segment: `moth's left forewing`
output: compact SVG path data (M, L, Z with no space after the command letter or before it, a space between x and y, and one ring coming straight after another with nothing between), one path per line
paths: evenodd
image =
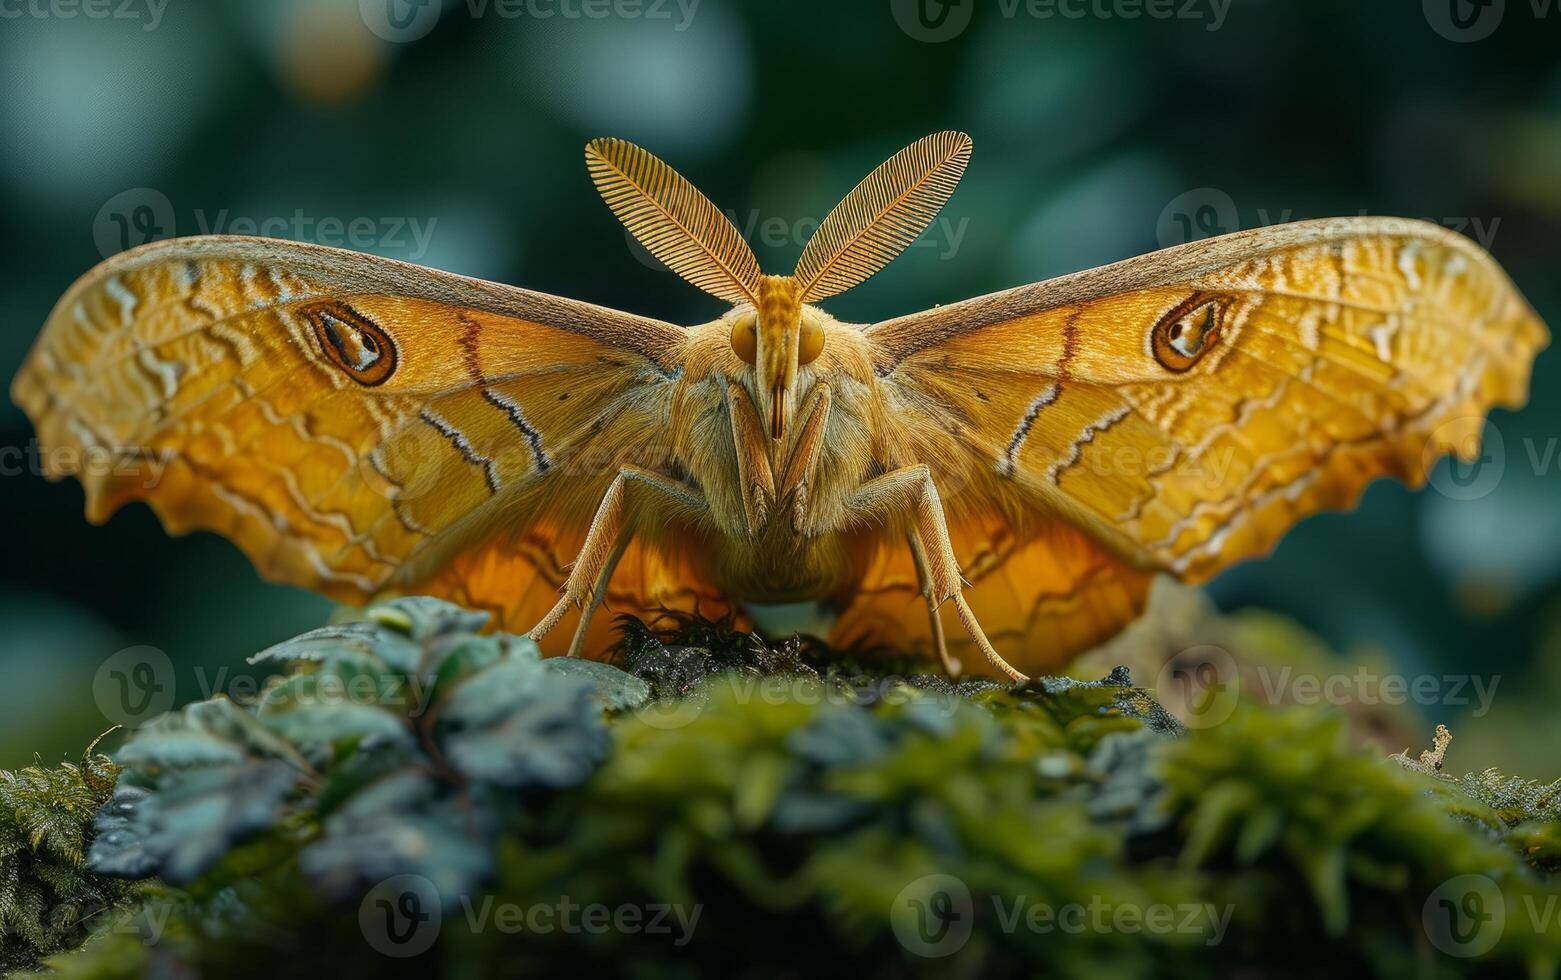
M211 528L235 541L266 577L318 589L342 601L360 603L386 590L481 598L511 630L529 629L556 599L562 575L603 491L622 464L656 465L671 449L663 431L686 332L672 325L564 299L337 250L260 239L202 238L160 243L119 256L89 272L61 298L13 385L12 394L36 424L47 476L78 476L86 489L89 518L101 521L128 500L147 500L172 532Z
M1203 581L1237 560L1265 553L1296 520L1321 509L1351 506L1369 481L1387 475L1419 486L1436 459L1450 448L1469 455L1491 406L1520 406L1526 398L1532 359L1549 340L1545 327L1494 260L1468 240L1423 222L1371 218L1297 223L1191 244L1123 263L879 323L866 329L901 447L952 488L944 503L956 525L993 512L1019 530L1057 519L1075 526L1116 563L1109 579L1131 577L1123 569L1165 569L1191 581ZM987 622L988 630L1034 629L1045 595L1038 584L1029 602L1004 600L1012 621ZM1002 589L1025 588L1026 577L1009 576ZM982 611L979 582L969 598ZM1080 596L1097 587L1081 576Z

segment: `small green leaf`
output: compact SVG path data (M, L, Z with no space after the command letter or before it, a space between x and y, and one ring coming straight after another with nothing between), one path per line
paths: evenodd
M330 748L344 742L353 742L369 737L376 737L395 742L412 742L412 735L402 718L376 706L347 702L296 705L286 710L268 712L262 716L268 727L291 742L311 758L318 761L327 755Z
M426 596L407 596L369 608L366 614L370 621L424 643L435 638L455 634L480 632L487 624L490 618L489 613L469 610L443 600Z
M243 748L231 741L200 731L154 731L139 733L116 753L119 764L150 769L199 765L234 764L241 762L245 756Z
M304 848L299 855L299 867L326 897L339 901L351 901L361 896L366 889L396 875L413 874L427 878L438 890L447 908L453 909L461 896L471 896L480 882L492 873L493 857L487 835L470 833L473 823L470 813L463 815L447 802L428 813L378 813L336 825L326 836Z
M422 648L404 635L372 622L354 622L323 627L275 645L249 658L251 664L266 663L322 662L336 659L361 663L380 662L396 670L408 672L417 670L422 654Z
M291 792L299 776L293 768L274 760L256 760L242 764L171 770L159 780L155 792L144 792L128 786L116 795L89 855L89 865L99 873L138 877L150 872L175 885L192 881L237 844L271 827L285 797Z
M646 681L606 663L573 657L551 657L542 661L543 667L553 674L565 677L579 677L593 684L599 701L607 711L631 710L645 704L651 696L651 686Z
M299 770L310 771L310 764L285 739L272 732L250 712L238 707L226 698L220 697L193 703L178 711L159 716L138 729L116 754L122 764L150 770L204 765L231 764L250 756L281 759Z
M582 679L556 676L534 663L506 660L465 680L450 698L445 714L450 730L444 741L449 761L470 778L509 787L543 786L556 788L574 785L584 780L607 754L610 744L593 684Z

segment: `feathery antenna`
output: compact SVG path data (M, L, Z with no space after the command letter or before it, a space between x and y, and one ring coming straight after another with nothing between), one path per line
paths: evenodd
M603 138L590 141L585 150L588 169L597 189L615 215L644 247L688 282L715 296L732 302L757 304L758 286L761 273L756 258L735 227L715 205L669 165L642 148L621 139Z
M924 137L894 155L865 178L831 212L805 247L794 274L801 285L802 302L810 302L843 292L874 275L908 247L933 220L954 191L968 163L973 145L969 136L961 132L945 131Z

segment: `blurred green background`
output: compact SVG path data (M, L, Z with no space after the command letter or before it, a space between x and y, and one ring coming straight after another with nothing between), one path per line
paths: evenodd
M719 304L643 260L590 187L580 153L587 138L616 134L651 147L732 212L770 272L789 270L811 225L872 166L909 141L941 127L971 132L977 149L961 190L918 248L829 308L844 319L873 320L1134 255L1196 235L1289 219L1359 213L1417 216L1449 225L1487 244L1550 323L1561 322L1555 259L1561 208L1561 12L1522 0L1361 3L1357 0L1019 0L829 2L705 0L360 0L28 0L0 7L0 213L7 248L0 270L0 374L11 376L59 293L103 256L151 237L226 231L319 240L691 324L717 315ZM1272 559L1235 568L1209 590L1222 607L1257 606L1288 613L1339 649L1384 656L1403 674L1500 677L1493 711L1480 719L1453 703L1417 709L1455 727L1465 769L1496 763L1541 776L1561 729L1551 695L1561 692L1561 406L1554 353L1539 358L1531 406L1495 416L1503 450L1475 496L1376 485L1355 513L1314 518L1293 531ZM30 425L9 403L0 412L7 555L0 567L0 766L76 752L108 723L100 706L108 657L143 644L168 653L181 702L226 686L249 652L322 622L331 605L305 592L261 583L235 549L210 534L172 540L139 504L99 528L85 523L79 486L46 484L25 461Z

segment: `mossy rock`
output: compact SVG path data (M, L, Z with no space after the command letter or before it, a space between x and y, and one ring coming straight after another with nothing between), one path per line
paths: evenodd
M867 975L1267 975L1342 970L1425 976L1555 972L1561 960L1561 891L1551 879L1561 849L1552 788L1488 774L1452 779L1435 753L1411 762L1352 747L1340 713L1238 704L1222 724L1186 731L1120 668L1099 680L1045 679L1018 686L944 679L917 665L862 661L800 641L772 647L718 624L689 622L672 637L627 625L617 665L544 659L525 638L479 632L484 618L429 599L402 599L255 657L281 668L255 705L203 701L142 726L114 754L122 770L112 797L59 813L90 846L81 878L56 883L112 897L84 946L50 957L69 937L16 953L63 977L270 975L285 967L340 976L624 974L642 976L776 976L849 970ZM43 875L13 850L0 870L16 880Z

